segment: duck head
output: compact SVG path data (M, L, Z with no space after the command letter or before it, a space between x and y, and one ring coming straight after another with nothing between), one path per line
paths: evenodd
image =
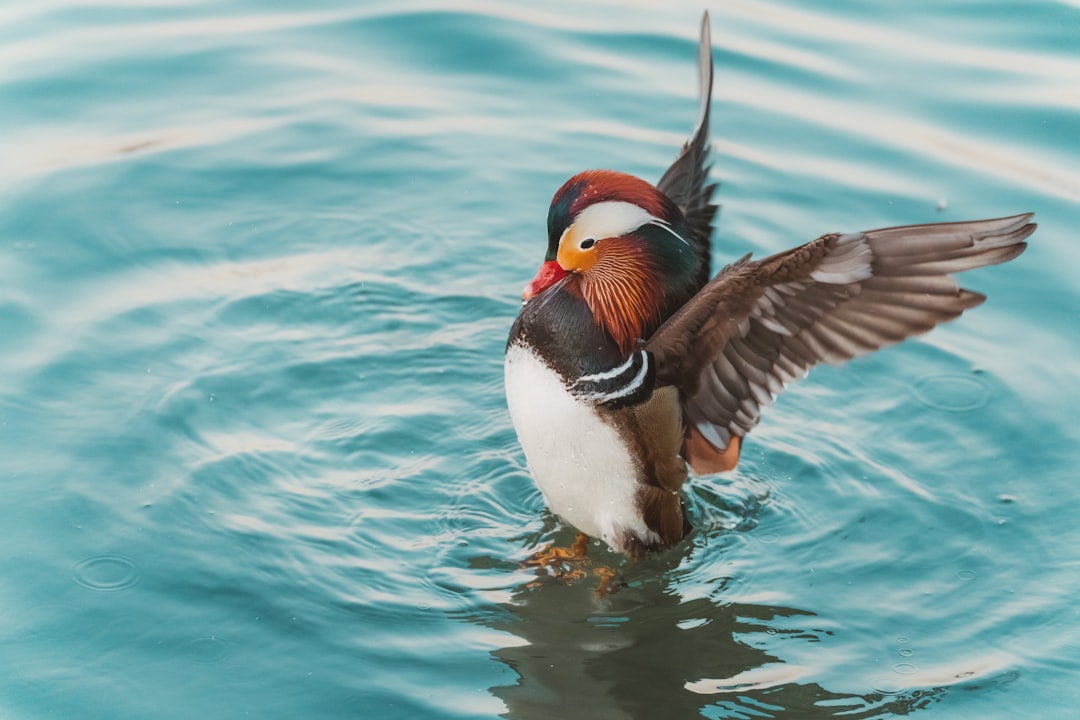
M703 260L699 249L687 240L686 222L677 205L652 184L628 174L605 170L584 171L567 181L555 194L548 215L548 250L540 270L522 293L526 301L557 285L583 297L597 324L603 327L624 352L629 352L639 340L646 339L665 318L698 290L698 276Z

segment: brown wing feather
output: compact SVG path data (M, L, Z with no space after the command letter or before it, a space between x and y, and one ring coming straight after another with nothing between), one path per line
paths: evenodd
M761 412L789 382L801 378L818 362L835 364L920 334L986 300L983 295L960 288L950 274L1010 260L1026 249L1025 239L1036 229L1029 214L992 220L899 227L852 234L829 234L797 248L753 263L746 258L725 269L655 332L645 347L653 354L657 370L657 385L674 385L680 388L686 422L720 453L757 424ZM699 448L690 460L695 469L710 467L710 457Z
M712 198L717 185L708 183L709 161L709 126L713 73L713 65L708 13L703 14L699 47L699 80L700 112L695 128L676 159L655 186L679 207L687 221L691 241L699 248L704 259L699 281L699 285L705 285L711 274L709 263L711 248L712 221L717 210Z

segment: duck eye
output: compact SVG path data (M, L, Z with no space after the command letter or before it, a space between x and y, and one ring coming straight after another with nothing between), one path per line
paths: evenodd
M596 241L593 237L588 237L581 241L580 245L580 249L585 250L589 249L595 245Z

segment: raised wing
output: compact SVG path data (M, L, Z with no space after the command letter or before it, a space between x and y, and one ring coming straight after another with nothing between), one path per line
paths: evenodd
M787 384L805 375L811 367L821 362L835 364L925 332L986 300L981 294L960 288L951 274L1007 261L1025 251L1025 240L1035 229L1030 213L1000 219L891 228L851 234L829 234L795 249L753 262L747 257L724 270L654 333L644 348L654 355L657 385L676 385L682 393L684 414L689 427L686 458L697 472L721 469L716 463L722 452L757 425L761 412Z
M698 119L693 132L683 147L679 155L657 183L657 188L678 205L688 222L690 238L701 250L701 254L705 261L701 273L700 284L706 284L711 274L709 263L711 248L712 221L718 208L712 202L712 197L717 185L708 183L709 161L709 125L713 72L713 62L708 12L703 15L699 48L699 89L700 107Z

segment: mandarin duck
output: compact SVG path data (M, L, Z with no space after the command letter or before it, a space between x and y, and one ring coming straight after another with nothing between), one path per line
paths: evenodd
M971 222L926 224L850 233L833 233L759 261L744 256L709 279L715 184L709 183L709 122L713 67L708 15L702 21L699 51L700 105L696 126L681 152L656 185L613 170L590 170L572 177L555 193L547 218L548 249L542 266L523 292L524 301L507 341L504 369L508 408L531 472L550 510L580 532L632 557L675 545L690 529L680 491L689 473L706 474L733 469L738 461L742 440L779 392L819 363L837 364L924 332L982 303L986 296L960 287L951 274L1011 260L1023 252L1034 228L1030 214Z

